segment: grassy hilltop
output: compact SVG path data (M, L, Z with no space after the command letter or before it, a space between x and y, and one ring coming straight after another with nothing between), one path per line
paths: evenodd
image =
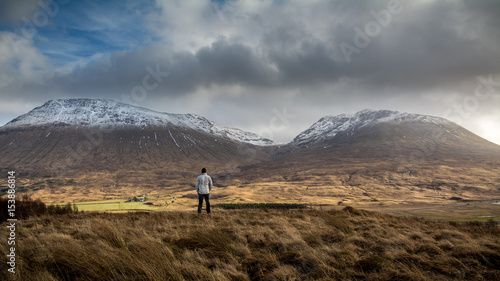
M17 254L18 258L17 275L13 276L5 270L0 271L0 280L247 280L500 280L500 231L497 226L434 222L414 218L398 217L354 209L347 207L341 211L303 210L216 210L211 215L186 212L158 213L85 213L32 217L19 221ZM7 253L7 244L1 243L0 252L4 260ZM8 230L3 223L0 227L3 238Z

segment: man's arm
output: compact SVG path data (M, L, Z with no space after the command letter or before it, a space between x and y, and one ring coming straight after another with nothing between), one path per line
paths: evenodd
M212 179L209 175L209 191L211 191L213 184Z
M199 193L200 178L198 177L197 176L195 188L198 193Z

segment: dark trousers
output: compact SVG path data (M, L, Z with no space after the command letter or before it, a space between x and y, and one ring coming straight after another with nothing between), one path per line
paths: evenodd
M202 209L203 201L204 197L206 202L206 207L207 213L211 213L210 208L209 194L199 194L199 200L198 209L198 213L201 213Z

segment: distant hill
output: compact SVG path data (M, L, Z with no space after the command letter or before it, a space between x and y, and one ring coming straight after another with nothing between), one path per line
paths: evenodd
M300 134L291 142L290 146L309 147L319 147L326 148L346 144L354 146L377 146L385 144L391 145L392 150L402 147L414 145L420 146L423 152L429 154L428 150L457 149L456 153L481 152L498 151L500 147L476 135L456 124L443 118L417 114L401 113L396 111L380 110L364 110L355 114L349 115L345 114L334 116L325 116L315 123L308 129ZM378 151L387 155L388 151Z
M151 177L150 182L162 178L174 179L188 178L198 173L202 166L209 168L223 170L244 163L252 163L261 161L267 157L266 153L253 147L257 145L264 146L273 145L272 141L242 130L223 126L197 115L189 114L172 114L158 112L109 100L93 99L50 100L26 114L20 116L0 128L0 169L5 170L15 170L28 176L41 177L78 177L103 172L119 173L114 175L127 182L127 177L133 178L134 171L138 171L138 178ZM105 181L115 181L108 177ZM102 180L96 177L97 182Z
M10 129L24 129L40 127L79 127L109 129L116 129L136 127L140 128L149 127L176 127L187 128L230 140L257 145L273 145L272 141L261 137L253 133L243 131L239 129L231 128L220 125L201 116L193 114L172 114L159 112L110 100L102 99L60 99L58 100L51 100L27 113L16 118L2 127L3 131Z
M95 192L120 196L122 187L133 188L140 187L158 190L169 188L192 188L193 179L202 167L207 167L218 185L233 187L252 187L251 192L262 192L259 187L287 186L306 190L304 186L311 187L308 192L322 198L343 198L344 202L366 197L372 200L386 194L424 199L436 196L474 198L497 195L500 190L500 147L443 118L384 110L364 110L352 115L325 116L285 145L278 145L253 133L223 126L196 115L162 113L109 100L93 99L52 100L0 127L0 167L2 171L15 170L26 178L26 189L53 198L59 196L56 190L91 195Z
M305 198L311 194L322 199L329 198L346 203L359 201L376 202L383 198L387 200L400 199L428 202L452 197L463 198L500 198L500 147L443 118L384 110L380 111L364 110L352 115L325 116L299 135L290 143L275 149L271 161L246 166L243 172L234 177L247 185L263 187L255 192L264 192L267 186L285 186L290 197Z

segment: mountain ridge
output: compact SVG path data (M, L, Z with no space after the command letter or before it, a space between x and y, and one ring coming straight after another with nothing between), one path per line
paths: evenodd
M51 100L25 114L19 116L0 128L0 132L8 130L22 130L28 128L75 128L79 127L91 129L121 130L128 129L163 128L180 130L189 129L228 140L263 147L301 147L318 146L324 148L334 145L359 142L361 136L373 142L400 142L418 142L422 140L430 140L437 143L444 141L453 142L458 145L466 145L473 146L477 145L493 147L496 151L500 146L483 139L462 127L444 118L426 115L388 110L375 110L367 109L351 114L327 115L321 118L299 134L291 142L284 144L279 144L253 133L220 125L201 116L193 114L177 114L160 112L141 107L126 104L107 99L85 99L65 99ZM173 136L169 136L178 148L181 148ZM190 138L181 133L183 138Z
M310 127L295 137L291 143L297 145L303 145L320 141L328 138L332 138L340 133L347 132L347 134L351 134L355 131L366 126L379 123L418 123L433 123L439 125L448 125L453 123L443 118L427 115L418 114L387 110L374 110L366 109L353 114L328 115L321 118Z
M80 99L64 99L50 100L28 112L15 118L0 128L1 129L10 129L41 126L76 126L110 128L133 126L143 127L152 126L171 126L186 127L224 138L237 141L260 146L267 146L292 144L301 146L334 137L341 133L351 134L358 129L378 123L409 123L413 122L432 123L439 125L448 125L454 123L444 118L426 115L388 110L379 110L365 109L352 114L327 115L322 117L287 143L279 144L269 139L261 137L254 133L221 125L209 120L202 116L194 114L178 114L154 111L146 108L127 104L108 99L97 99L84 98Z
M77 126L110 128L117 127L136 126L140 127L155 126L165 127L170 126L186 127L228 139L255 145L274 145L274 141L263 138L253 133L244 131L240 129L223 126L216 123L196 114L176 114L160 112L141 107L126 104L107 99L59 99L48 101L41 106L37 107L29 112L14 119L3 126L0 129L10 129L24 127L47 126Z
M232 137L223 134L238 133L238 129L229 130L200 116L190 114L178 115L152 111L107 100L87 100L68 101L60 100L52 101L9 122L8 126L0 127L0 171L15 170L24 178L26 189L47 200L58 200L61 191L74 200L123 195L138 189L142 192L189 191L202 166L208 169L218 187L227 188L228 200L239 200L251 193L252 198L266 199L260 194L270 194L276 199L302 198L306 192L314 192L316 200L328 204L366 199L366 194L378 198L386 197L386 193L396 196L414 196L415 200L426 200L432 196L428 191L441 192L441 197L482 198L487 194L498 194L500 147L483 139L452 122L439 117L390 111L363 110L357 113L323 117L289 143L284 145L258 145L240 141L247 135Z

